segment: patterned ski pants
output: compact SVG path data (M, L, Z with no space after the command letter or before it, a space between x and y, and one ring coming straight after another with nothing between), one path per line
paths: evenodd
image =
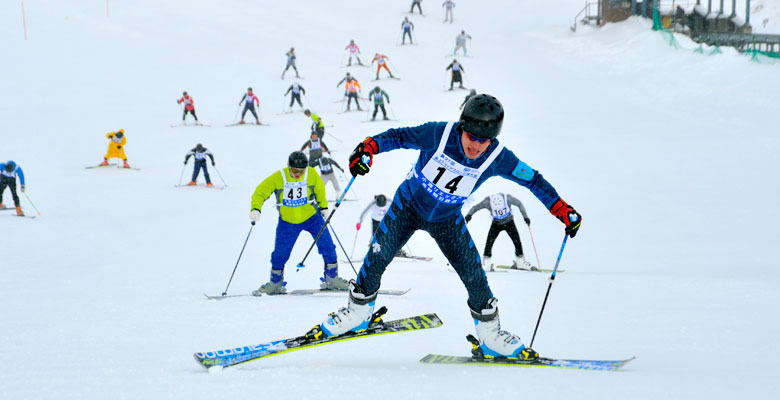
M459 276L468 292L468 305L473 309L482 310L493 296L488 284L487 278L481 264L480 255L467 229L463 216L459 215L444 221L433 223L425 220L411 208L408 202L396 195L390 208L375 233L371 245L358 276L357 283L365 293L373 293L379 289L381 282L381 276L399 249L403 247L415 231L422 230L430 234Z

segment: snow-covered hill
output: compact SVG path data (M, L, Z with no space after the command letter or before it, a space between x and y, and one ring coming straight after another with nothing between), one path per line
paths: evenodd
M759 65L730 50L712 57L672 48L641 19L573 33L567 28L582 2L457 1L454 24L444 24L439 2L422 2L426 16L413 15L418 46L395 46L409 1L248 1L111 1L109 18L103 1L24 1L28 41L24 41L19 3L0 4L0 160L14 159L25 171L28 194L43 215L32 220L0 215L3 249L0 258L0 398L339 398L349 396L428 398L523 397L655 399L660 398L767 398L778 389L771 357L778 352L778 280L772 202L778 197L776 111L780 95L776 65ZM302 113L279 115L288 99L281 96L293 80L280 80L287 49L295 47L308 100L329 126L325 139L342 166L358 140L391 127L457 119L465 91L445 92L455 35L463 29L472 36L471 57L457 57L465 66L468 86L500 97L507 111L501 141L545 176L584 217L583 229L567 245L534 347L545 356L576 358L638 358L620 373L419 365L418 360L428 352L468 355L465 335L474 331L462 285L427 234L412 237L411 252L436 258L430 263L395 262L388 268L382 287L413 290L399 298L379 298L392 317L438 312L445 326L434 330L374 338L298 352L208 374L191 360L192 352L253 344L303 333L346 302L344 296L240 298L216 302L201 295L222 293L248 232L249 201L257 183L282 166L308 136L310 122ZM356 218L375 193L392 194L415 160L416 152L398 151L377 156L374 170L352 186L360 201L344 202L332 222L343 245L358 254L370 239L364 229L355 236ZM491 290L500 300L503 327L529 340L549 281L542 274L490 273ZM277 213L267 204L230 285L230 293L246 293L267 281ZM562 227L528 191L494 178L473 195L477 200L497 190L508 191L525 202L542 266L552 267L563 236ZM342 90L335 85L350 70L368 90L378 82L388 93L398 122L361 123L367 114L340 113ZM176 188L186 150L201 142L214 152L226 190ZM402 80L371 82L373 70L341 67L345 45L354 38L368 61L376 51L388 55ZM299 273L293 268L312 242L301 235L285 274L289 289L314 288L322 271L319 256L310 257ZM107 144L104 133L125 128L129 163L141 171L83 169L101 161ZM266 127L229 127L246 86L255 88ZM181 119L177 100L183 89L193 95L199 117L210 128L169 128ZM468 225L481 249L490 222L483 212ZM511 263L511 241L502 235L493 249L497 262ZM520 226L525 252L535 261L528 230ZM341 266L344 278L355 276L349 266ZM23 196L25 211L35 212Z

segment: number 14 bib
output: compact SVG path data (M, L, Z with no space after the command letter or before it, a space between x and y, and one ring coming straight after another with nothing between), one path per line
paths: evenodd
M500 153L503 149L503 145L499 144L478 168L470 168L459 163L443 153L455 122L449 122L446 126L437 150L431 158L423 167L421 172L417 177L418 181L426 191L438 201L447 204L461 204L470 195L481 175Z

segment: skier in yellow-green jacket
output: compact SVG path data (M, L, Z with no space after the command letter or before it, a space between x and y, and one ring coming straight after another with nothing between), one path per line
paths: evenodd
M263 294L274 295L286 293L283 275L285 263L289 260L292 249L300 233L305 230L315 237L324 225L327 218L328 208L324 183L314 168L308 166L308 159L303 152L297 151L290 154L288 161L288 167L274 173L258 185L252 197L250 219L255 222L259 220L263 203L273 194L276 200L280 216L277 224L274 250L271 256L271 268L270 281L254 291L252 295L259 296ZM328 230L325 229L317 242L317 248L324 261L324 274L320 288L328 290L348 290L348 282L338 276L338 267L336 249Z
M311 128L312 133L316 132L317 136L321 139L324 137L325 127L321 117L315 113L312 113L308 108L303 112L306 116L311 118L313 122Z

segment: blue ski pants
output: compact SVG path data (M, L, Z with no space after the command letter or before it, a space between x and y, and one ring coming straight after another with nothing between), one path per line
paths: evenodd
M272 267L271 282L282 280L285 263L289 260L291 252L301 232L306 230L314 239L324 225L325 221L321 214L318 212L305 221L299 224L294 224L284 221L279 218L276 230L275 246L271 256L271 263ZM328 229L325 229L317 242L317 251L322 255L325 265L337 263L336 249ZM329 269L325 268L328 275L332 277L338 276L338 268ZM273 270L277 270L277 274L273 274Z
M194 168L191 181L196 181L200 171L202 169L207 183L211 183L209 174L207 169L206 160L207 159L202 159L204 160L196 160L194 163Z
M475 310L483 310L493 295L488 284L486 275L481 265L480 255L467 229L463 215L458 215L444 221L433 223L427 221L414 211L406 200L396 195L390 208L374 234L371 247L364 259L357 281L364 293L375 293L380 287L382 274L399 249L403 247L415 231L422 230L430 234L459 276L468 292L468 305Z

